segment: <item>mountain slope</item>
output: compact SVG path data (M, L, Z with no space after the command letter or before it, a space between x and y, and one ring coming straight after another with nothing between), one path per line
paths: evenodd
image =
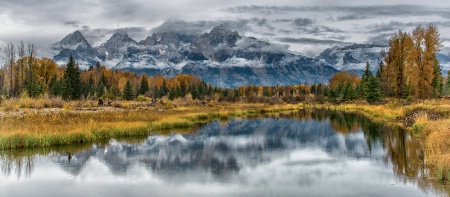
M126 51L128 47L133 46L137 44L137 42L130 38L127 34L116 33L112 35L112 36L108 41L95 49L100 53L98 54L104 54L107 60L109 60L120 59L125 51Z
M72 54L77 61L90 64L95 61L101 61L107 65L112 65L112 69L119 69L141 73L145 72L150 75L159 74L170 77L180 74L196 74L211 84L223 87L235 87L245 85L285 85L303 83L326 83L330 77L338 71L326 62L318 59L292 54L281 46L249 37L240 36L238 32L230 30L224 24L214 28L208 33L201 35L188 35L171 32L153 33L144 40L136 42L125 34L116 33L105 43L94 49L79 32L73 33L54 45L54 50L60 50L59 54L54 57L55 60L63 60Z
M89 65L87 64L93 65L98 61L102 61L105 57L99 53L96 49L93 48L85 38L79 31L74 31L76 32L70 34L65 37L59 42L52 45L51 49L59 53L52 58L57 62L65 64L71 55L76 59L78 64L83 65Z

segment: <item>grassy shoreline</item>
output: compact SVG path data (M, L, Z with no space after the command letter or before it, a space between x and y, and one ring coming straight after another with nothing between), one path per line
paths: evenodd
M360 114L365 116L376 122L399 125L412 132L415 137L421 138L426 163L431 168L440 170L445 174L450 168L450 131L450 101L441 99L408 102L400 100L389 100L383 104L371 105L363 101L337 104L282 104L278 105L260 104L247 104L237 103L200 105L178 106L165 105L149 107L137 102L120 103L121 108L93 107L91 103L84 104L76 103L64 103L64 108L38 109L0 110L4 114L0 116L2 123L0 127L0 149L44 147L77 144L115 138L153 134L165 134L175 129L179 132L187 131L194 126L214 119L223 120L233 117L244 117L251 115L289 111L310 108L320 108ZM443 175L442 179L448 179L448 175Z
M31 148L76 144L121 137L138 136L146 135L154 133L163 134L172 129L186 130L198 124L203 123L215 119L225 120L231 117L243 117L250 115L278 112L299 109L298 105L276 105L250 104L240 104L238 105L200 106L178 107L171 109L140 107L142 108L116 109L94 108L81 110L67 109L58 110L54 113L44 113L44 109L38 110L28 110L20 113L13 111L1 118L2 123L0 126L0 149Z
M330 104L316 105L317 108L324 108L346 112L360 114L376 122L387 124L400 126L412 133L414 137L420 138L421 145L424 153L425 163L430 170L431 174L435 174L437 179L441 181L449 181L450 177L450 100L440 99L434 99L432 100L425 100L414 102L407 102L400 100L390 100L384 104L376 105L372 105L362 102L358 103L356 102L334 105Z

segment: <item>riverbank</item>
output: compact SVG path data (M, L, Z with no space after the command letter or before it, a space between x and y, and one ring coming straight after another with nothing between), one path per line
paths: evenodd
M449 177L446 169L450 169L450 117L450 101L441 99L410 102L399 100L392 100L376 105L371 105L363 101L337 104L280 104L276 105L264 104L222 103L192 103L187 104L161 103L150 105L146 102L115 102L107 107L98 107L94 101L63 102L55 100L44 105L40 104L35 106L27 104L36 102L26 101L6 103L6 107L0 108L0 118L2 123L0 127L0 149L44 147L75 144L105 140L112 138L170 133L174 128L178 132L188 131L196 125L215 119L225 120L229 118L268 113L276 113L286 111L292 111L307 108L321 108L361 114L377 122L400 125L413 133L415 137L421 138L426 163L431 169L436 169L443 180Z
M42 108L44 109L27 108L15 110L2 110L0 116L2 123L0 127L0 149L29 148L65 145L91 142L113 138L145 135L152 134L163 134L169 132L174 129L178 131L187 130L198 124L206 122L213 119L218 119L225 120L231 117L244 117L250 115L279 112L299 109L299 105L277 105L255 104L218 104L182 106L174 106L166 104L161 104L150 106L143 102L122 102L120 107L81 106L64 108Z
M371 119L376 122L399 125L407 129L416 137L420 138L424 153L425 164L429 167L433 174L436 174L437 179L444 181L448 181L450 177L450 100L446 99L436 99L432 100L425 100L413 102L408 102L401 100L390 100L382 104L372 105L362 102L343 103L338 105L326 104L314 106L320 108L324 108L353 113L359 113Z

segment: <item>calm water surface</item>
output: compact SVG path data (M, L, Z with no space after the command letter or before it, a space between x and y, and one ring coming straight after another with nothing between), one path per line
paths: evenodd
M301 112L275 117L262 117L246 119L232 119L226 122L214 121L195 129L191 134L154 135L132 142L120 140L112 140L107 143L90 144L83 147L61 147L46 149L9 151L1 152L0 197L39 196L173 196L356 196L445 196L449 187L427 179L427 172L423 167L423 155L418 142L406 132L399 128L390 128L373 123L356 115L322 111L299 111Z

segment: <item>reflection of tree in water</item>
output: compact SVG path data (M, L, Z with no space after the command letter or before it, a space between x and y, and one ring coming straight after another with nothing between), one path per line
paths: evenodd
M339 112L331 112L329 116L330 124L330 126L338 132L347 135L351 133L355 133L359 131L360 127L359 120L361 117L355 114L351 114Z
M16 158L6 157L2 156L1 158L0 156L0 163L2 175L6 177L10 177L14 172L17 176L17 178L21 178L22 176L29 177L33 170L33 157L24 157Z
M424 157L419 140L412 137L410 133L399 127L388 128L382 126L380 129L384 144L387 153L385 159L386 164L392 163L394 172L403 182L407 182L417 184L419 188L426 192L431 192L445 196L450 195L450 187L443 185L437 181L429 179L430 175L426 168L425 169Z
M108 144L95 146L83 151L65 151L65 153L51 155L52 161L59 164L64 171L75 176L79 175L88 160L95 158L105 164L114 175L126 175L129 168L135 165L143 166L150 171L164 179L187 181L200 174L211 174L214 179L221 181L226 181L244 167L258 166L273 159L278 155L267 153L311 146L324 148L329 153L337 152L354 157L364 157L371 156L373 151L386 153L383 158L386 164L392 164L395 175L405 182L413 182L426 191L439 187L435 182L424 179L427 175L423 166L423 155L418 141L411 137L409 133L399 128L392 128L371 122L367 119L357 115L325 110L301 110L294 113L274 115L265 115L264 118L254 117L250 119L232 119L226 122L214 121L203 126L199 126L194 134L165 136L150 136L144 143L136 144L113 141ZM9 176L17 168L21 174L31 173L33 164L31 157L26 160L2 159L2 174Z

